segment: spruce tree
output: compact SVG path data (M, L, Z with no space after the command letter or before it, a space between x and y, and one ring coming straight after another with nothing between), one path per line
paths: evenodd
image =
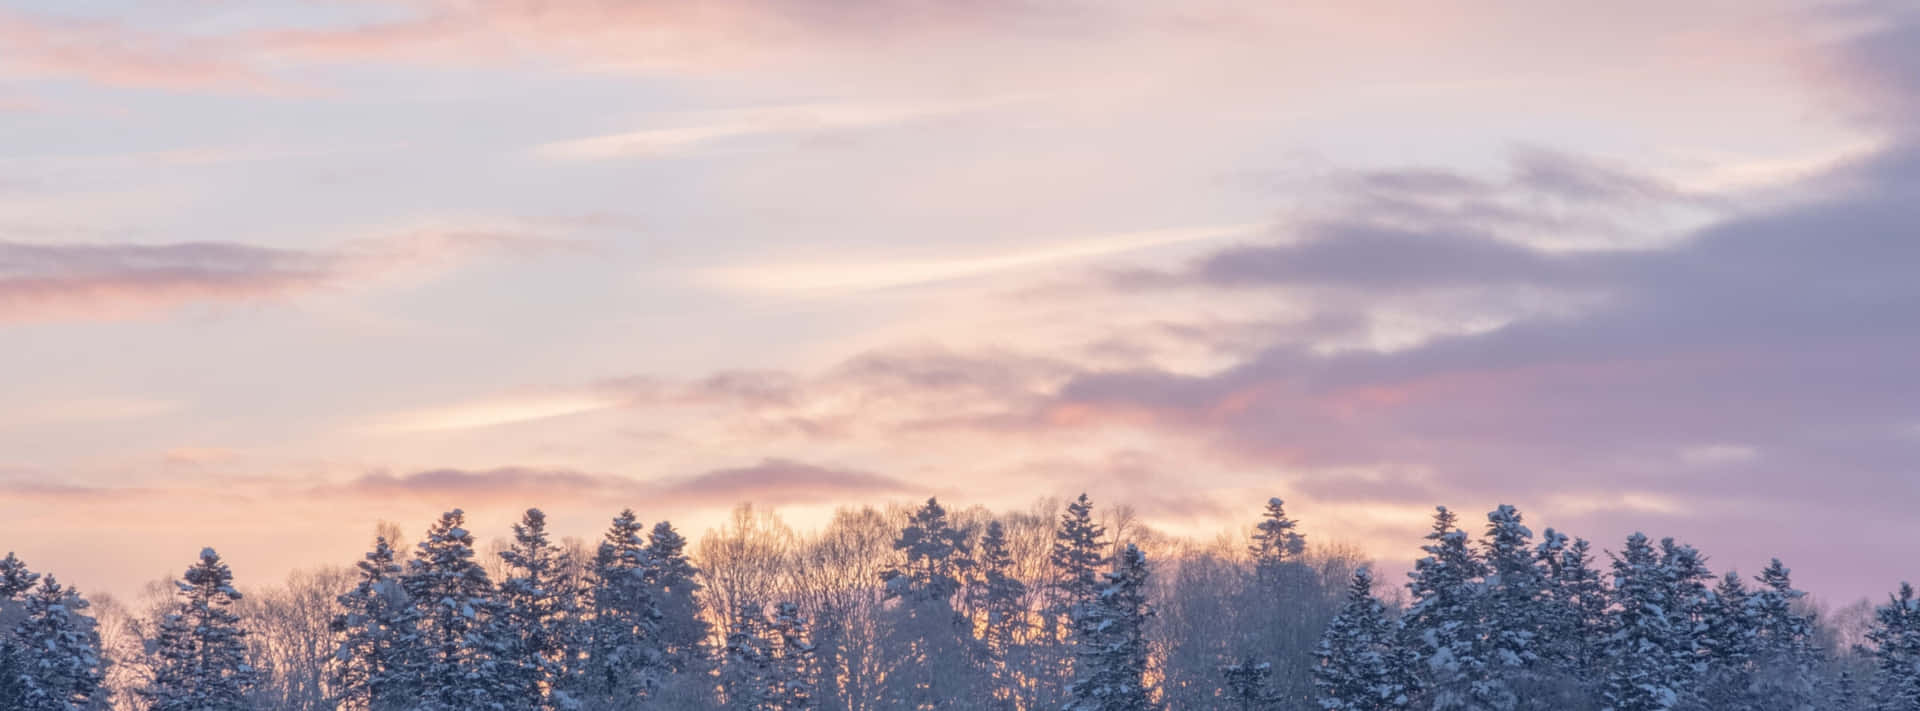
M924 506L914 511L892 547L902 555L902 563L882 573L886 599L893 603L890 609L888 702L902 709L953 708L962 703L965 691L971 684L972 638L966 618L954 607L954 600L974 565L963 532L952 526L938 501L930 498Z
M1271 579L1278 578L1287 564L1298 561L1305 553L1305 538L1297 530L1297 523L1286 515L1283 499L1275 497L1268 500L1261 522L1256 527L1249 550L1257 569L1263 578Z
M1387 618L1385 607L1372 595L1372 577L1368 568L1362 567L1356 572L1348 589L1346 601L1323 635L1318 647L1313 675L1321 709L1328 711L1385 711L1411 708L1414 683L1412 657L1401 644L1395 624Z
M1063 711L1145 711L1153 707L1146 684L1148 653L1145 633L1146 623L1151 614L1146 597L1149 569L1146 559L1136 545L1129 544L1118 556L1091 604L1083 606L1075 621L1077 663L1075 680L1067 690L1069 698Z
M1601 690L1608 711L1667 711L1681 704L1685 673L1680 667L1692 664L1692 647L1678 648L1687 635L1675 626L1686 624L1675 615L1685 601L1672 599L1673 586L1659 553L1645 535L1636 532L1629 537L1622 552L1612 555L1614 616L1606 647L1607 668Z
M1754 579L1761 585L1748 602L1754 637L1752 653L1756 669L1755 708L1761 711L1809 711L1817 706L1820 696L1820 678L1824 657L1814 637L1813 619L1796 611L1793 605L1805 595L1792 587L1789 570L1776 558Z
M579 616L576 591L564 577L565 553L548 538L545 514L538 509L528 509L513 527L514 541L500 556L507 567L507 576L499 583L498 598L507 649L502 671L506 678L507 696L501 700L511 708L550 710L569 706L566 690L573 687L565 677L569 667L566 657L572 644L572 626Z
M1091 501L1083 492L1077 499L1067 505L1055 530L1048 559L1050 576L1044 594L1044 601L1040 623L1042 644L1035 649L1036 676L1040 677L1042 693L1056 693L1073 680L1074 648L1073 619L1079 609L1092 603L1099 587L1106 546L1105 529L1093 521ZM1061 698L1049 695L1040 700L1043 706L1057 706Z
M1476 693L1488 707L1502 709L1512 708L1520 702L1519 690L1539 687L1542 661L1546 654L1543 631L1548 625L1544 574L1533 551L1532 535L1515 507L1502 504L1489 514L1483 545L1486 572L1480 617L1489 677Z
M232 585L232 572L213 549L203 549L198 560L176 584L176 599L162 619L151 660L152 680L139 694L148 702L148 711L246 711L252 708L247 696L260 677L247 658L246 635L231 607L242 596Z
M14 553L10 552L0 562L0 620L13 620L15 615L23 614L19 601L32 590L40 577L38 573L33 573ZM0 634L0 708L22 705L25 692L23 672L26 657L17 647L11 638Z
M817 675L814 646L809 638L807 620L802 614L798 605L792 602L779 602L767 622L767 645L773 673L770 681L768 694L773 708L782 711L806 711L814 707L814 680Z
M9 637L8 651L19 656L15 669L19 675L17 708L21 711L81 711L93 708L100 702L105 665L95 621L84 614L89 604L74 589L61 587L52 575L39 578L39 586L25 597L25 616Z
M641 536L644 527L630 509L622 511L611 524L598 547L589 572L589 587L593 617L587 625L587 657L582 689L599 705L617 708L647 698L660 687L664 657L658 640L661 615L647 577L654 567Z
M1027 587L1014 575L1013 560L1003 526L998 520L989 523L981 539L978 571L971 594L983 618L975 625L980 631L986 674L990 687L985 704L993 708L1008 709L1015 707L1016 681L1015 674L1029 663L1025 653L1026 608L1024 603Z
M1272 689L1272 664L1248 656L1235 663L1222 667L1226 708L1236 711L1276 711L1282 707L1281 697Z
M1873 645L1873 655L1876 668L1873 683L1873 711L1912 711L1920 708L1920 600L1916 600L1914 589L1909 583L1903 582L1887 604L1876 608L1874 621L1866 636Z
M647 564L645 573L649 597L659 612L656 633L663 664L668 673L700 672L707 657L707 643L711 627L700 615L698 572L685 553L686 541L668 521L660 521L652 528L645 551Z
M33 573L11 550L4 558L0 558L0 600L16 600L21 598L33 589L40 577L38 573Z
M1670 618L1670 638L1667 642L1668 655L1674 665L1674 688L1682 705L1695 705L1699 703L1699 681L1708 668L1708 661L1701 648L1698 639L1711 606L1711 593L1706 583L1714 578L1705 564L1705 558L1693 547L1677 543L1671 537L1662 539L1660 565L1670 604L1666 611Z
M457 509L447 512L427 531L401 582L418 615L418 679L422 692L416 708L422 711L479 711L503 708L509 676L503 673L505 646L492 585L484 568L474 558L474 538L464 527L464 511Z
M764 607L757 602L743 601L737 605L726 639L719 675L719 683L723 696L724 708L728 711L775 711L779 708L774 691L776 676L772 652L768 645L767 623Z
M1752 708L1755 704L1752 694L1755 630L1749 606L1751 595L1736 572L1727 572L1714 589L1695 643L1707 661L1707 670L1700 683L1700 697L1703 703L1716 708Z
M410 707L419 694L418 680L410 675L420 670L413 656L419 649L416 625L419 614L401 584L401 568L386 537L377 538L374 548L356 566L360 578L354 588L336 598L340 610L329 625L338 644L328 671L336 702L342 711L396 711Z
M1405 616L1405 629L1418 655L1423 697L1435 711L1478 708L1484 701L1483 686L1489 667L1482 655L1478 614L1481 577L1486 573L1483 563L1468 545L1467 534L1456 526L1457 516L1444 507L1438 507L1423 549L1428 555L1416 562L1408 587L1413 600Z

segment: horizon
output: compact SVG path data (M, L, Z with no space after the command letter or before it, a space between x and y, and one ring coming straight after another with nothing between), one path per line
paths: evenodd
M1499 503L1608 551L1636 530L1698 546L1712 568L1752 575L1777 556L1827 605L1884 599L1920 560L1920 279L1920 12L1885 2L1640 2L1572 9L1489 0L1270 7L1231 2L723 2L692 9L650 2L27 2L0 9L0 166L0 540L38 570L123 600L215 547L247 588L358 560L379 521L416 536L443 510L465 508L489 541L529 506L553 515L555 532L591 539L621 507L697 538L744 501L807 530L841 506L924 500L1006 512L1088 491L1098 504L1129 505L1154 530L1201 541L1250 528L1268 497L1282 497L1312 542L1355 545L1398 587L1436 504L1460 513L1469 532Z

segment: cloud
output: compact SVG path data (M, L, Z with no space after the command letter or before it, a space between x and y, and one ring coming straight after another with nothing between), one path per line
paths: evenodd
M259 300L356 281L393 270L441 264L470 255L497 252L525 253L555 249L568 243L508 232L451 230L415 232L362 241L329 250L295 250L228 242L200 242L161 244L100 243L88 244L0 242L0 322L125 318L169 309L183 304Z
M79 78L110 86L171 89L238 89L261 92L288 93L291 87L254 69L230 55L222 41L142 31L119 23L34 16L0 9L0 43L8 47L0 66L22 74Z
M581 161L668 156L687 152L728 140L756 136L808 134L892 125L980 109L1002 104L1004 99L960 103L916 105L805 104L701 112L689 116L679 125L552 142L535 147L533 154L550 160Z
M809 503L869 499L875 497L921 493L924 489L893 478L859 470L830 468L784 459L767 459L753 466L715 470L665 484L659 490L663 496L698 505L721 505L744 501L759 503Z
M1209 240L1248 232L1253 225L1208 225L1047 241L1047 245L988 255L873 261L838 260L830 263L777 263L710 268L697 274L699 282L731 290L779 292L852 292L913 286L982 277L1011 271L1103 257L1144 249Z

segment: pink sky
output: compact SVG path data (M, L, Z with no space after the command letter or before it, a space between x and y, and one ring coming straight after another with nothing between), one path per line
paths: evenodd
M419 531L442 509L466 507L482 532L503 533L515 509L544 506L564 533L589 535L622 506L696 532L746 500L808 525L836 504L922 498L1006 508L1086 491L1186 536L1240 529L1276 494L1317 541L1352 543L1393 564L1410 557L1432 505L1483 512L1502 502L1606 549L1634 530L1683 538L1741 571L1781 556L1807 588L1836 601L1878 593L1917 573L1920 439L1920 338L1919 221L1920 18L1890 3L1630 2L1587 8L1542 3L930 2L114 2L19 3L0 14L0 285L0 542L84 589L126 593L213 545L253 581L355 558L378 520Z

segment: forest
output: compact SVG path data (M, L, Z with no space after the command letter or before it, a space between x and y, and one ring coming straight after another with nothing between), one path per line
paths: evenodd
M1501 506L1474 522L1440 507L1405 583L1381 580L1354 549L1313 544L1276 497L1242 534L1199 543L1157 533L1122 506L1097 508L1085 495L1065 504L1046 499L1023 511L947 510L932 498L919 506L843 507L818 531L794 532L771 513L744 506L693 544L666 521L647 526L630 510L618 513L599 540L554 539L541 510L528 510L508 535L481 544L459 510L448 511L409 544L397 525L383 524L365 557L351 566L296 573L277 585L241 584L215 550L204 549L178 579L156 582L138 600L89 599L10 553L0 564L0 708L28 711L314 711L617 711L652 709L876 711L899 709L1134 711L1149 709L1297 710L1920 710L1920 602L1904 582L1881 604L1822 609L1796 588L1780 560L1751 575L1708 570L1706 555L1681 542L1634 534L1607 551L1549 528L1536 535L1513 506Z

